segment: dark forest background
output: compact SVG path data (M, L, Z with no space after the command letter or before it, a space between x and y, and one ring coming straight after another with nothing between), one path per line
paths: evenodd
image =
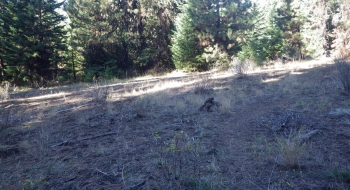
M343 54L350 50L350 0L273 0L263 4L257 4L249 0L68 0L60 3L54 0L0 0L0 82L7 81L16 86L43 87L50 85L84 81L90 82L99 77L106 79L131 77L147 73L159 74L176 69L192 71L204 71L216 67L224 69L230 67L231 59L250 60L260 66L267 61L290 59L295 60L312 59L317 57ZM62 9L66 14L58 13Z

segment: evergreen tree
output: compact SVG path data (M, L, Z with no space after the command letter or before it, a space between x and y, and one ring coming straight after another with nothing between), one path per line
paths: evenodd
M212 57L210 54L217 54L217 60L221 59L222 55L228 53L232 55L236 53L240 50L240 46L238 44L242 43L244 30L248 29L250 18L249 9L251 5L250 1L231 0L227 1L219 0L187 0L180 7L181 13L177 15L176 24L175 22L176 29L172 40L173 56L175 64L178 68L180 64L185 64L187 68L191 65L190 62L192 62L192 68L200 69L207 69L211 67L210 63L217 62L212 58L207 63L205 58ZM191 54L192 56L191 60L188 58ZM182 40L186 38L186 42Z
M171 42L171 30L172 28L176 10L177 10L173 1L171 0L165 0L161 1L153 0L138 0L138 6L139 14L137 18L140 20L136 22L141 41L143 42L141 47L140 53L135 58L134 65L142 71L145 71L149 69L155 69L156 72L163 72L174 67L173 63L171 59L171 54L169 46Z
M48 81L52 80L58 76L59 67L64 67L61 54L66 48L64 40L65 34L62 23L65 18L60 14L56 12L57 8L61 7L63 3L58 3L54 0L49 0L45 1L41 0L21 1L8 1L2 4L5 8L4 14L1 17L6 27L3 27L6 38L2 43L2 47L5 51L0 52L5 66L5 71L7 75L7 79L13 82L17 85L24 84L28 84L34 87L45 86Z
M178 14L175 20L175 24L176 30L172 37L172 44L171 48L173 60L176 68L181 69L194 70L201 69L205 66L198 58L202 52L198 45L198 40L195 35L190 14L186 10L189 4L182 4L179 9L183 12Z
M303 37L303 41L305 45L304 55L308 57L317 57L325 53L327 48L326 47L330 46L327 41L328 35L331 30L327 30L326 21L329 17L329 14L327 14L326 3L324 0L311 0L307 1L301 2L301 7L303 7L302 13L304 18L306 18L305 24L302 26L302 30L301 32Z
M277 26L276 22L274 18L275 14L276 2L272 2L264 5L265 6L258 5L254 5L252 10L252 18L251 18L254 27L246 34L247 40L243 47L241 52L239 54L240 59L252 59L257 65L261 65L266 60L274 60L282 55L283 51L283 45L282 32Z
M120 68L123 64L117 64L123 62L118 55L123 54L122 50L118 52L114 49L121 49L120 45L122 40L121 30L124 28L118 27L123 20L123 10L121 10L124 4L114 1L114 2L103 0L99 1L91 0L84 1L76 0L69 0L65 8L70 19L70 25L71 29L70 36L71 63L74 64L75 69L77 64L81 65L84 75L85 80L90 81L95 77L102 76L106 78L109 78L120 75ZM79 59L79 57L83 57L83 59Z
M332 43L331 48L335 50L335 56L339 58L349 57L350 55L350 2L347 0L342 0L338 1L330 1L329 6L330 7L332 12L333 12L332 17L332 26L334 26L331 37L332 37Z
M239 40L241 34L248 28L250 20L249 8L251 7L251 1L231 0L188 0L188 6L187 11L192 19L194 28L196 33L200 40L200 45L205 46L212 46L218 43L224 50L228 50L232 52L239 50L239 46L231 44L238 44L237 38Z
M95 76L103 76L107 78L120 77L125 73L127 76L129 71L140 73L155 67L159 68L164 68L171 67L170 52L169 48L173 6L170 0L160 2L153 0L147 0L114 1L104 0L96 1L92 0L83 2L78 0L69 0L66 6L66 9L71 20L72 38L72 51L75 51L75 55L82 55L84 59L81 62L86 80L90 80Z
M301 33L302 26L304 21L300 14L300 3L296 0L284 0L279 2L276 11L277 13L275 17L276 23L279 28L283 33L282 36L284 40L284 48L287 55L291 57L298 56L299 62L302 58L303 39Z
M7 33L5 28L7 28L7 23L5 23L4 16L6 12L7 2L5 1L1 1L3 2L0 2L0 39L0 85L5 78L5 70L4 72L5 66L4 61L4 57L3 57L6 52L5 47L5 41L7 38Z

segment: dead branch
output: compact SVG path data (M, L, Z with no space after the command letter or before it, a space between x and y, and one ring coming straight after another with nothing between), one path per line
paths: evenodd
M80 139L76 140L63 141L63 142L50 146L52 148L56 147L57 146L65 146L74 144L80 142L80 141L89 140L102 137L111 135L118 134L118 132L111 132L109 133L101 134L93 136Z
M131 187L130 186L130 190L133 190L138 189L142 186L145 185L146 181L145 179L143 182L142 180L142 182L135 185Z
M95 168L98 172L104 175L108 176L108 174L107 173L102 171L97 168Z
M322 131L319 131L321 130L316 129L314 130L313 130L306 134L302 136L301 137L301 138L304 142L308 140L312 137Z
M84 107L91 105L94 105L92 104L87 104L83 105L71 108L63 110L60 110L55 113L55 114L60 113L66 112L72 110ZM50 115L50 112L49 114L45 114L45 116Z

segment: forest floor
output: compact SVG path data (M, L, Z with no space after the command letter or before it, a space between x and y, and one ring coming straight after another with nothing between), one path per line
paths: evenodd
M10 93L10 98L0 102L0 189L199 189L350 189L350 97L343 93L342 85L337 77L337 71L331 60L315 60L301 63L293 62L283 65L272 65L256 69L241 79L229 72L183 73L174 73L159 77L146 77L125 81L102 81L92 84L81 84L37 90L15 91ZM198 110L208 97L214 97L221 105L209 112Z

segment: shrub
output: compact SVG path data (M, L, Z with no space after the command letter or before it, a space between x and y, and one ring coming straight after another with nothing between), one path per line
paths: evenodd
M0 100L8 99L9 97L9 91L10 83L8 82L4 82L0 87Z
M282 158L285 165L291 167L295 167L299 165L299 162L301 158L305 153L305 144L302 143L302 139L298 137L291 137L293 138L285 139L278 139L279 145L280 154Z
M345 183L350 183L350 166L347 167L342 169L336 169L331 172L330 177L338 181L347 182Z
M253 69L253 64L248 60L243 60L236 57L233 57L231 61L231 69L234 74L237 74L238 78L242 78L245 77L248 72L249 71Z
M335 64L338 71L338 75L339 79L342 84L344 89L347 94L350 94L350 63L347 58L343 58L335 60Z

